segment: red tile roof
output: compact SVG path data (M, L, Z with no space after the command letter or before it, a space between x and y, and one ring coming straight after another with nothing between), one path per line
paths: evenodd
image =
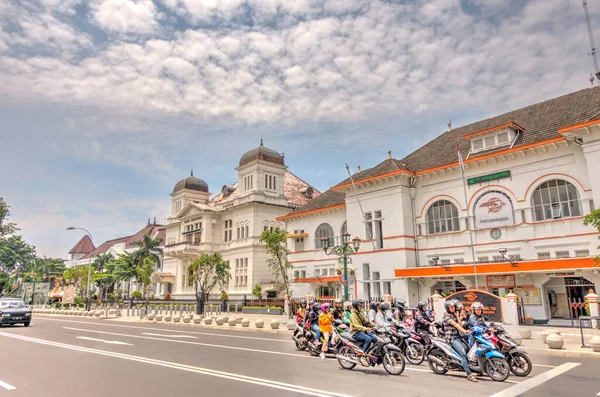
M139 247L135 243L143 240L144 235L147 234L152 238L160 237L162 241L160 245L164 247L165 241L166 233L165 229L163 225L149 224L148 225L130 237L126 242L125 247L126 249ZM162 230L162 235L160 234Z
M69 252L69 254L83 253L86 254L91 252L96 248L95 246L88 235L84 235Z
M107 252L112 246L119 243L124 242L130 238L132 236L125 236L127 237L122 237L115 239L109 240L103 243L91 252L81 258L82 259L88 259Z

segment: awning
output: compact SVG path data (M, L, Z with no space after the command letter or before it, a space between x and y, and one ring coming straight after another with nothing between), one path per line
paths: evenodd
M507 263L487 263L477 264L477 275L514 273L556 271L563 271L575 269L585 269L600 268L600 263L596 263L595 258L575 258L535 261L520 261L513 264ZM474 275L474 266L471 264L463 265L445 265L420 267L401 269L395 269L395 277L400 278L423 278L434 277L455 276Z
M323 277L301 278L296 278L293 283L327 283L332 282L337 283L341 283L341 276L327 276Z
M290 233L292 234L288 234L287 233L286 238L305 237L308 237L308 233Z
M174 284L175 282L175 277L176 276L171 273L161 272L153 272L151 276L151 281L154 283L170 283Z

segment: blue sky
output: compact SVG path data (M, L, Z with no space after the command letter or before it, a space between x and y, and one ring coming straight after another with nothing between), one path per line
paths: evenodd
M236 179L235 166L244 152L257 146L262 136L266 146L284 152L288 169L323 191L346 177L345 166L368 168L386 159L388 149L399 159L445 130L449 119L457 126L589 86L592 64L581 2L572 0L542 0L525 2L516 0L293 0L0 0L0 193L11 206L12 216L29 242L37 246L39 254L63 257L81 235L64 229L70 225L89 228L96 243L137 231L152 216L163 222L169 210L171 188L193 168L196 176L205 179L213 193ZM593 26L600 32L600 6L589 3Z

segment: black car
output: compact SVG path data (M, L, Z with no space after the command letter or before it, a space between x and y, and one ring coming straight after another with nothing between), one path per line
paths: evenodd
M0 325L10 324L9 325L22 323L26 327L30 326L31 316L31 311L25 304L23 300L12 298L0 298Z

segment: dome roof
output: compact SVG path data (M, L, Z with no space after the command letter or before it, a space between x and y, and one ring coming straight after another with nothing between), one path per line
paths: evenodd
M186 189L204 192L208 193L209 189L207 183L200 179L193 176L193 171L191 171L190 176L178 182L173 189L173 194L181 190Z
M274 150L264 147L261 139L260 146L256 148L245 153L240 159L239 166L242 166L256 160L261 160L278 164L284 165L284 158L281 154Z

